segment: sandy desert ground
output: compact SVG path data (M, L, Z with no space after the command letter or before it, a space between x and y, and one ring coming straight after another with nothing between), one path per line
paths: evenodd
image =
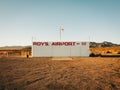
M67 59L62 58L62 60L56 59L57 58L51 59L53 58L29 58L31 59L23 58L0 58L0 90L120 90L120 58L113 58L89 57L87 58L73 58L69 60L69 58Z

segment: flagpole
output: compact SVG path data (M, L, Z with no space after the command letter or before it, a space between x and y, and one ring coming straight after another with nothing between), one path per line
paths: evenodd
M60 41L61 39L61 26L60 28Z
M90 41L90 35L89 37L89 43Z
M31 41L32 43L33 45L33 35Z

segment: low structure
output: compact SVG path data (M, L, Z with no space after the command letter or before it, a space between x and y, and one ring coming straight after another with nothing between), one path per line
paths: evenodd
M19 47L15 46L11 46L9 47L0 47L0 57L26 57L26 55L32 56L31 55L31 46L29 47L21 47L23 46Z
M87 56L88 58L89 54L89 42L33 42L32 49L32 57L74 57Z

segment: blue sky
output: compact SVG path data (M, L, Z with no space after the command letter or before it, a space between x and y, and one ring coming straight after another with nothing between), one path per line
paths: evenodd
M101 42L105 41L109 41L115 43L120 44L120 0L0 0L0 46L25 45L30 45L32 36L34 41L59 41L59 30L60 26L64 28L64 30L62 33L62 41L89 41L89 37L90 37L90 41Z

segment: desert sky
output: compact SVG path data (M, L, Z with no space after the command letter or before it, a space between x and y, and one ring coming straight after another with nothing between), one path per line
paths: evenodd
M120 0L0 0L0 46L22 45L31 45L31 42L32 36L34 41L59 41L59 32L60 26L64 28L64 30L62 33L62 41L91 41L100 42L107 41L115 43L120 44L120 35L119 37L120 31Z

